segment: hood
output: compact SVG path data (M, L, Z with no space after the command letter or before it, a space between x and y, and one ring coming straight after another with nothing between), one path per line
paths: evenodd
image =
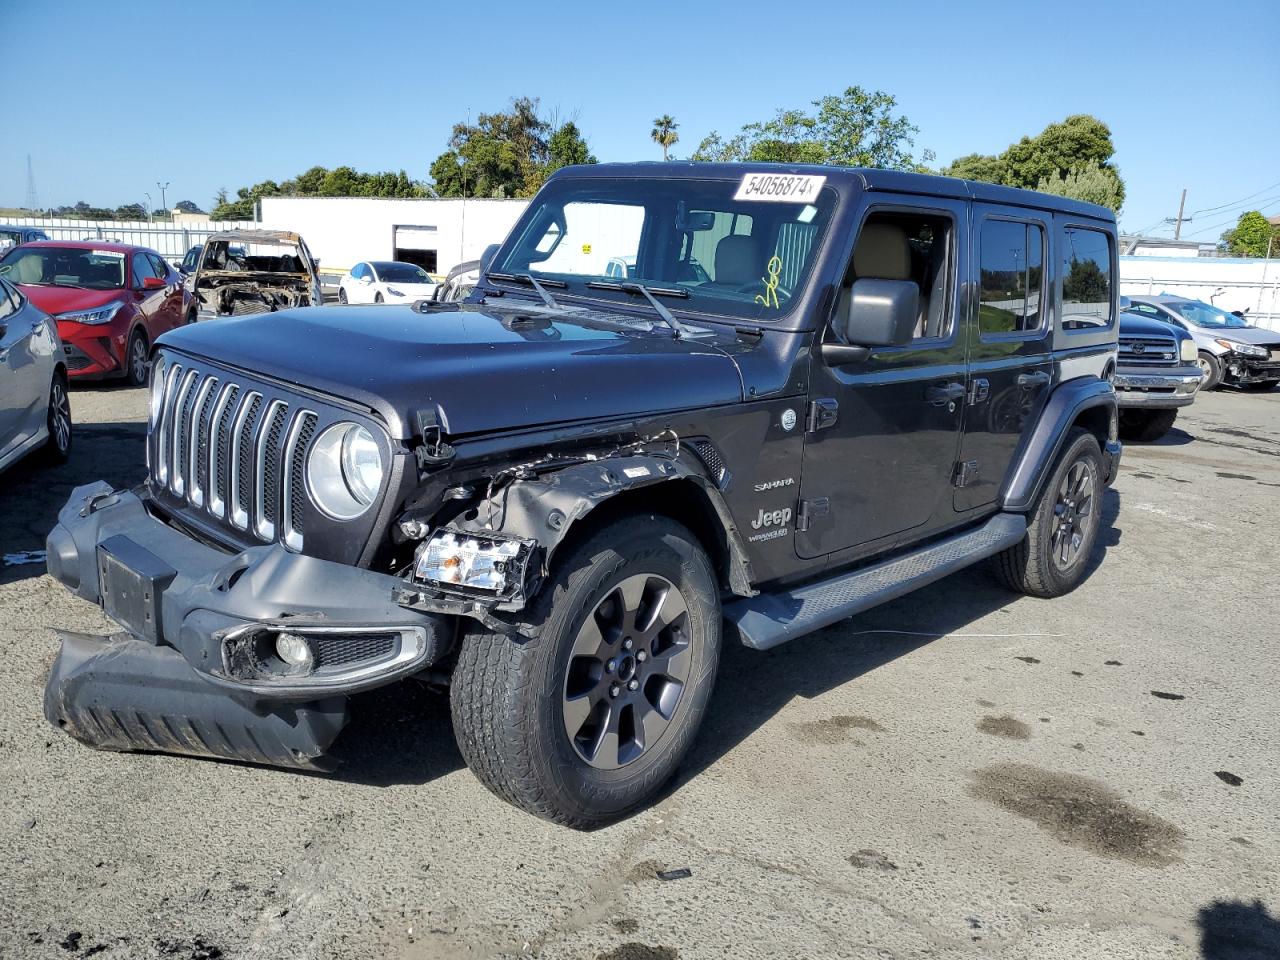
M406 439L417 433L415 411L440 409L445 432L453 436L739 403L744 392L737 366L718 344L731 342L731 336L712 329L706 337L674 339L665 326L625 320L622 316L552 310L514 301L506 305L462 304L420 313L407 306L305 308L198 323L166 333L157 344L354 401L381 414L395 438Z
M51 315L95 308L122 298L127 291L121 289L103 290L23 284L19 284L20 289L29 300L43 311Z
M1185 339L1189 336L1177 326L1152 318L1131 313L1122 313L1120 318L1119 333L1123 336L1172 336L1178 341Z
M1226 339L1248 344L1267 346L1280 346L1280 331L1271 330L1252 326L1230 328L1206 328L1198 327L1194 329L1198 335L1212 339Z

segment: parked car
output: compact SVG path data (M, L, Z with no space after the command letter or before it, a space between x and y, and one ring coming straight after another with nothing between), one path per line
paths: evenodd
M185 275L190 275L194 273L199 263L201 253L203 249L203 244L195 244L187 250L182 259L177 266L178 270Z
M123 378L138 387L146 383L149 348L160 335L190 321L195 315L180 275L155 251L139 246L91 241L38 241L13 248L0 259L0 274L17 285L34 304L55 318L64 347L66 367L71 379Z
M49 573L82 597L102 605L124 632L108 639L66 634L46 686L45 717L68 734L102 749L169 751L310 769L320 767L347 717L347 697L428 669L449 687L460 753L488 788L528 812L580 828L613 820L651 799L676 770L708 708L726 622L747 647L769 649L990 557L1011 589L1040 597L1060 597L1087 577L1120 453L1112 376L1117 336L1115 216L1108 209L1068 199L943 177L827 166L640 164L565 167L549 178L498 250L486 254L479 285L465 304L416 301L419 323L399 311L359 306L280 311L267 325L245 317L187 327L162 338L153 371L147 481L128 491L100 482L75 489L47 540ZM676 280L674 263L686 244L711 266L708 282ZM609 256L635 254L637 267L626 282L605 275Z
M480 260L459 263L449 271L444 281L437 288L432 297L433 301L445 303L460 302L468 298L479 281Z
M55 322L6 279L0 278L0 471L6 468L28 453L39 450L52 462L64 462L69 456L72 440L72 425L66 368Z
M1172 428L1180 408L1192 404L1203 379L1197 361L1197 347L1191 335L1181 328L1126 309L1121 313L1117 365L1113 381L1119 407L1119 431L1122 439L1152 442L1161 438Z
M1130 312L1164 321L1188 332L1197 345L1197 361L1203 375L1202 391L1212 390L1223 383L1254 391L1270 390L1280 383L1280 332L1249 325L1242 317L1202 301L1171 295L1148 296L1133 295L1130 299Z
M45 232L37 228L27 226L0 224L0 255L11 247L38 240L47 240L48 236Z
M356 264L340 279L339 298L340 303L408 303L418 299L428 299L433 296L438 285L423 268L415 264L393 261L369 261Z
M197 309L197 319L204 320L220 317L273 312L292 307L318 306L324 304L317 264L300 235L292 232L269 230L237 230L214 233L204 241L195 271L189 284Z

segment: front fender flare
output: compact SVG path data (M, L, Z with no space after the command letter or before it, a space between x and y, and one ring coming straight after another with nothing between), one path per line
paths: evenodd
M1047 477L1065 443L1069 429L1083 412L1103 407L1109 411L1108 441L1115 439L1117 402L1113 386L1109 381L1090 376L1077 378L1063 383L1052 392L1034 429L1019 451L1007 476L999 498L1000 509L1010 512L1025 512L1032 509Z
M630 455L604 457L571 465L530 478L514 480L478 504L472 519L454 521L450 528L478 533L493 532L536 541L542 549L543 569L549 569L557 551L574 528L600 506L620 496L663 484L692 483L703 501L697 508L714 511L714 528L725 541L719 545L725 559L725 573L729 588L737 595L753 596L751 566L745 545L718 487L688 459L638 452ZM688 487L679 493L690 494Z

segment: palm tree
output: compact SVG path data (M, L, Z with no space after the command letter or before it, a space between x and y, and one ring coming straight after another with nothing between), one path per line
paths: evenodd
M664 161L668 160L668 149L678 141L679 137L677 133L678 123L669 115L665 114L653 121L654 126L651 132L651 138L662 147Z

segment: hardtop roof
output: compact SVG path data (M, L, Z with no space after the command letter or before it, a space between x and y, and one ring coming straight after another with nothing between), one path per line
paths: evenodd
M245 229L241 230L217 231L206 238L205 243L220 240L237 240L250 243L279 244L298 245L301 241L300 235L294 232L278 230L262 230Z
M589 164L562 168L551 177L620 178L738 179L748 173L773 173L824 176L829 184L842 192L856 189L964 199L1057 211L1114 223L1116 215L1109 209L1099 205L1029 190L933 174L922 174L872 168L857 168L809 164L754 163L711 163L687 161L641 162Z

